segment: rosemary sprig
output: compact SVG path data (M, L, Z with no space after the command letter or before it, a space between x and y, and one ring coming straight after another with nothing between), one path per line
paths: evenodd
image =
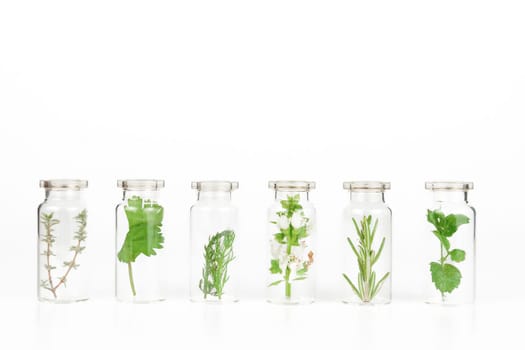
M50 291L56 299L57 297L57 289L62 285L66 286L67 278L72 269L76 269L80 266L77 262L78 255L84 251L85 246L80 245L86 240L87 236L86 228L87 224L87 211L84 209L76 216L74 218L78 225L78 229L74 236L76 243L70 247L70 251L74 251L74 255L70 261L64 261L63 266L67 268L64 274L58 280L58 284L54 284L51 271L57 268L51 265L50 261L50 257L55 255L52 251L52 246L55 241L55 236L51 233L54 232L53 226L57 225L61 222L53 217L55 213L45 214L41 214L41 222L44 226L45 234L42 242L46 243L46 250L41 254L46 256L46 263L45 268L48 272L48 280L41 280L41 287Z
M354 292L362 301L366 303L371 302L380 290L390 273L388 271L376 284L376 273L372 270L373 266L379 259L385 244L386 237L383 238L377 252L373 250L373 244L379 219L375 219L373 228L371 228L372 216L363 216L359 226L354 218L352 218L359 240L358 250L348 236L347 240L352 250L356 256L359 268L357 288L347 275L343 273L343 277L347 281Z
M233 245L235 237L234 231L229 230L225 230L215 234L209 238L208 244L204 245L204 256L205 262L202 271L203 276L199 283L199 287L206 299L208 295L216 296L220 300L224 292L224 287L229 279L228 272L228 264L235 259L233 252Z

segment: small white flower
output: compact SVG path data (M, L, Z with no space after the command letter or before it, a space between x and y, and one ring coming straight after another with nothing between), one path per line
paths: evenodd
M303 213L296 212L292 215L291 222L291 223L294 228L298 228L303 226L305 224L305 220L303 216Z
M280 260L282 256L283 250L283 245L279 244L279 243L272 239L270 242L270 250L272 259L276 260Z
M301 242L300 240L299 246L296 246L292 247L292 254L294 255L300 259L304 256L305 251L307 247L306 243L303 239Z
M288 218L284 215L281 215L277 220L277 226L281 229L288 229L290 222Z

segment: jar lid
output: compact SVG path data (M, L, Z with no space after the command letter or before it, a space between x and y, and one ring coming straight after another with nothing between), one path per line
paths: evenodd
M316 188L316 183L312 181L295 181L268 181L268 187L277 191L300 192L307 192Z
M125 190L132 190L130 191L137 190L157 190L165 187L165 180L149 179L128 179L124 180L117 180L117 187L122 188Z
M228 192L233 191L239 188L239 183L236 181L218 181L196 181L191 183L191 188L198 191L211 192Z
M390 182L370 181L352 181L350 182L343 182L343 189L353 191L376 192L383 192L392 188Z
M50 179L48 180L40 180L40 187L43 188L53 190L79 190L84 189L88 187L88 180L72 179Z
M474 189L474 186L473 182L446 181L433 181L429 182L425 182L425 189L429 190L438 191L466 191Z

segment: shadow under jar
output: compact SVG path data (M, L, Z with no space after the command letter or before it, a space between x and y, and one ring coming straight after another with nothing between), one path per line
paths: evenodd
M117 186L123 189L123 201L116 206L116 253L115 286L116 299L120 301L144 303L164 300L164 294L161 287L162 271L162 254L164 250L164 229L163 225L164 209L160 201L160 189L164 188L164 180L119 180Z
M342 187L350 192L350 201L343 211L343 222L344 248L343 257L344 267L341 282L343 290L343 302L366 304L380 304L391 303L391 276L392 260L391 256L392 238L392 213L390 209L385 203L384 192L390 189L390 182L380 182L362 181L360 182L344 182Z
M305 181L269 181L269 188L274 190L274 201L268 210L267 229L268 227L270 255L268 263L268 273L267 298L269 302L287 304L310 303L314 301L315 290L314 265L315 258L314 240L316 228L316 211L309 199L309 192L315 188L315 182Z
M432 191L433 197L432 203L426 212L427 229L426 235L425 258L428 263L426 279L426 302L436 304L469 304L474 302L475 296L475 228L476 214L474 208L468 205L467 192L473 189L473 182L425 182L425 189Z
M87 234L87 207L84 192L88 185L86 180L76 180L62 179L60 180L40 180L40 187L45 189L45 199L38 209L38 300L43 301L66 303L87 300L89 291L89 271L84 265Z
M238 189L238 182L222 181L202 181L192 183L192 188L198 191L197 202L190 208L190 297L191 301L215 302L231 302L238 301L236 291L238 283L236 241L238 234L238 209L231 201L232 191Z

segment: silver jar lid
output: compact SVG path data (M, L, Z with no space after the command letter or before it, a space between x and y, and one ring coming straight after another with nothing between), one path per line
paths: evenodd
M216 180L212 181L195 181L191 183L191 188L198 191L209 192L230 192L235 190L239 188L239 183L236 181L223 181Z
M157 190L165 187L165 180L151 179L127 179L123 180L117 180L117 187L121 188L125 190L132 190L130 191L138 190L136 191L145 190Z
M49 179L47 180L40 180L40 187L49 190L80 190L84 189L88 187L88 181L79 179Z
M316 188L316 183L312 181L304 181L284 180L282 181L268 181L268 188L278 191L297 192L308 192Z
M392 188L390 182L370 181L350 181L348 182L343 182L343 189L352 191L375 192L383 192Z
M425 182L425 189L435 191L466 191L473 190L474 186L473 182L450 181L431 181L429 182Z

